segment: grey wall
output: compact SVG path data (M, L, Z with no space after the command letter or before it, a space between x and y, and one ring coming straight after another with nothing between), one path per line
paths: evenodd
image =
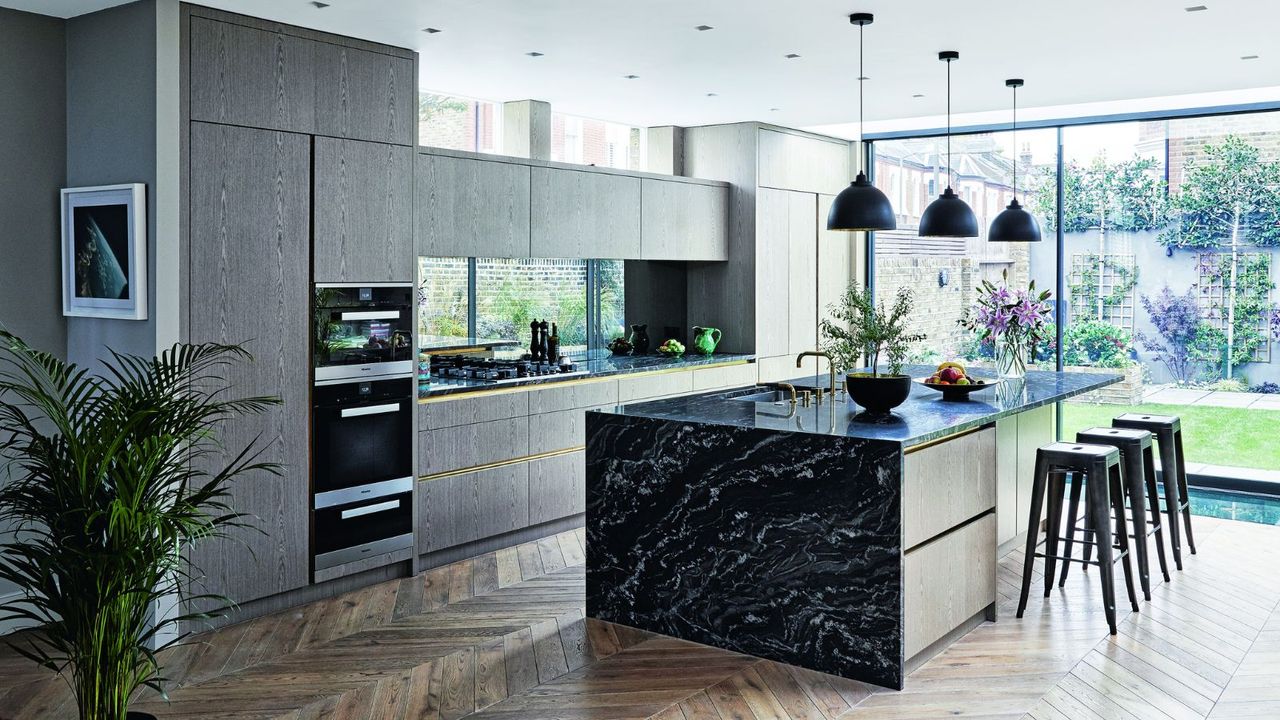
M61 314L59 200L66 164L65 139L65 95L64 20L0 8L0 323L35 347L63 356L66 352L66 325Z
M71 187L140 182L148 184L148 320L142 321L67 317L67 359L92 366L104 355L107 349L150 356L156 350L156 203L157 161L156 0L144 0L66 20L66 96L71 99L66 108L66 184Z

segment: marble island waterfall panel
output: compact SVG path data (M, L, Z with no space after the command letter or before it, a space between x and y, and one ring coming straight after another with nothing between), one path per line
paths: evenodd
M587 611L592 617L889 687L901 688L903 660L900 488L902 455L899 443L870 439L813 435L591 412L587 418Z

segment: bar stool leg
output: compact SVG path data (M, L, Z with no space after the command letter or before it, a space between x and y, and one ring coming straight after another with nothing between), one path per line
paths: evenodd
M1068 558L1072 557L1074 538L1076 530L1076 520L1079 515L1079 507L1082 484L1082 480L1078 473L1073 474L1068 507L1066 537L1062 555ZM1059 579L1059 588L1064 587L1067 579L1069 570L1072 564L1070 561L1064 561Z
M1021 588L1019 603L1016 614L1016 618L1022 618L1027 604L1032 575L1039 532L1039 520L1043 503L1047 471L1047 464L1041 455L1037 454L1035 466L1030 508L1032 521L1028 527Z
M1142 458L1138 453L1130 451L1123 455L1124 466L1122 476L1130 506L1130 515L1132 519L1134 542L1140 584L1145 601L1151 601L1146 515L1145 491L1143 487L1143 475Z
M1169 531L1171 548L1176 568L1180 571L1183 569L1181 550L1181 536L1179 526L1180 493L1178 488L1176 451L1171 437L1162 433L1158 438L1162 475L1162 483L1165 493L1167 518L1165 524Z
M1174 433L1174 443L1178 468L1178 481L1180 506L1185 505L1182 510L1187 544L1191 554L1196 554L1195 544L1192 531L1190 503L1183 442L1181 430Z
M1159 498L1156 480L1152 448L1146 447L1143 453L1144 476L1147 493L1147 504L1155 530L1156 545L1159 564L1165 583L1170 582L1171 578L1169 573L1165 550L1164 531L1164 522L1160 519L1159 508Z
M1044 598L1050 597L1056 572L1057 560L1059 553L1059 540L1061 532L1061 518L1063 506L1063 497L1065 493L1065 479L1068 473L1060 470L1054 470L1049 473L1047 485L1048 496L1047 501L1048 505L1046 523L1046 538L1045 549L1046 561L1044 575Z
M1122 552L1121 563L1128 596L1131 603L1131 607L1134 612L1140 612L1133 576L1132 561L1132 552L1126 518L1126 512L1123 488L1123 473L1120 466L1116 465L1109 468L1109 482L1111 499L1115 517L1116 534L1120 551Z
M1093 519L1094 535L1098 550L1099 576L1105 613L1111 635L1116 635L1116 614L1113 569L1113 558L1110 522L1110 512L1106 480L1107 474L1105 462L1098 462L1093 464L1089 472L1089 483L1086 489L1086 502L1087 510Z

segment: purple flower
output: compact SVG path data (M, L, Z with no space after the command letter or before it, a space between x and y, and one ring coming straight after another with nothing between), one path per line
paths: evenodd
M1040 309L1038 305L1025 296L1025 293L1021 293L1022 299L1014 308L1012 312L1014 318L1020 326L1031 328L1038 324Z
M1005 333L1009 329L1010 315L1003 307L996 309L987 324L992 333L998 335Z

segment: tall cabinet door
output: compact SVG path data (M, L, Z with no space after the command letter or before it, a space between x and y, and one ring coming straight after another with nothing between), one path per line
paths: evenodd
M789 192L788 288L789 310L788 333L788 353L795 354L817 348L818 240L817 207L817 196L811 193Z
M401 282L413 280L413 236L411 199L413 179L413 147L324 137L315 140L315 281L320 282Z
M310 196L310 139L307 135L192 122L190 133L190 337L193 342L243 343L255 361L237 363L224 370L235 394L279 396L282 403L259 415L237 418L224 424L224 452L208 459L214 469L222 467L235 453L256 439L263 451L259 459L283 465L281 476L259 473L240 478L233 485L228 503L234 511L251 515L261 532L236 530L233 538L200 540L191 552L193 563L207 575L206 590L242 602L308 585L308 315Z

